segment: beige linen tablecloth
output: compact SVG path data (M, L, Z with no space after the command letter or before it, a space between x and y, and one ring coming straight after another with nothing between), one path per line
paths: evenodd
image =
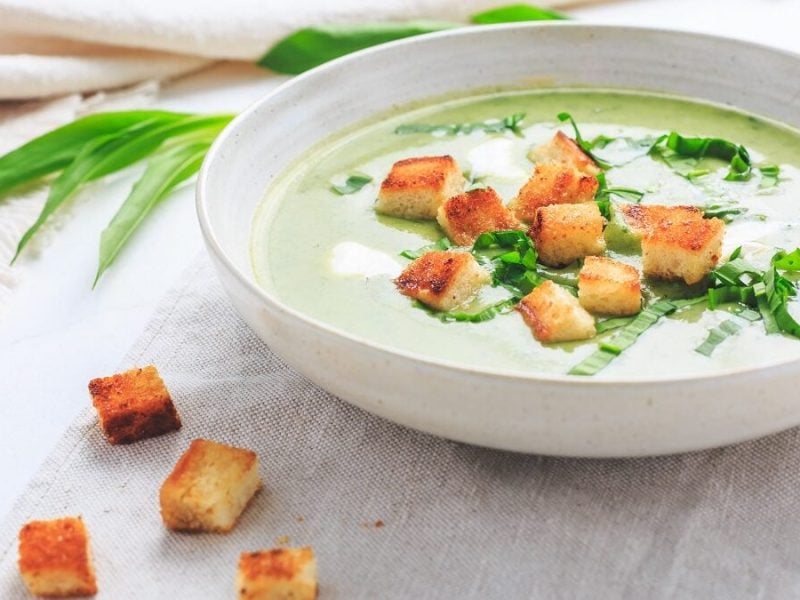
M233 311L204 257L164 302L121 368L154 363L162 372L185 423L181 431L128 446L111 447L104 441L90 408L73 424L0 530L0 598L25 598L16 569L16 534L26 520L81 514L91 531L101 598L235 598L234 577L238 552L284 544L314 546L320 565L321 599L588 598L792 598L800 596L800 436L797 429L740 446L681 456L640 460L572 460L520 455L457 444L393 425L335 399L290 369L250 332ZM191 535L168 532L160 522L157 497L159 486L191 439L204 437L254 449L261 458L265 487L229 535Z

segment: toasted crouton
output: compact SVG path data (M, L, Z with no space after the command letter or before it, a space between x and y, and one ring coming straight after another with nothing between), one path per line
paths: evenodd
M246 506L261 486L258 457L254 452L196 438L182 456L161 487L160 494L161 515L166 526L173 530L223 532L231 530Z
M566 204L545 206L538 209L528 234L533 238L541 263L551 266L563 266L585 256L602 254L605 250L605 240L603 236L603 229L605 222L595 202L588 202L580 204Z
M620 207L626 226L633 234L640 237L657 228L668 226L672 224L701 221L704 217L702 210L694 206L675 206L628 204Z
M244 553L240 554L237 577L238 600L316 600L318 591L316 562L312 547L284 548Z
M451 241L458 245L465 246L473 244L479 235L488 231L506 230L519 228L520 224L511 214L495 191L491 188L472 190L446 200L438 210L437 220Z
M663 223L653 228L642 236L642 249L643 271L646 276L669 280L682 279L688 286L699 282L716 266L720 257L725 226L721 219L714 218L690 221Z
M638 270L634 267L605 257L587 256L579 274L578 283L578 296L580 304L587 310L594 313L621 316L632 315L640 312L642 299L640 277Z
M574 203L583 203L593 200L599 185L597 178L593 175L586 175L572 167L557 163L542 163L536 165L533 175L522 187L515 198L509 204L509 208L518 220L528 223L533 221L537 209L542 206L557 204Z
M401 294L415 299L437 310L448 311L464 304L474 297L481 286L489 282L490 276L477 262L473 256L466 252L444 251L434 251L425 254L411 263L394 282Z
M577 298L558 285L548 280L537 287L520 301L518 308L525 322L531 329L535 338L544 343L559 342L589 339L596 334L594 319L580 304Z
M394 163L389 173L382 183L377 200L376 210L384 214L409 219L435 219L439 208L445 200L462 192L465 185L465 180L458 165L451 155L403 159Z
M25 585L31 594L38 596L61 598L96 595L97 591L96 581L91 559L88 534L81 517L68 517L45 521L32 521L23 526L19 534L19 558L18 565Z
M90 381L89 388L93 404L98 413L101 427L108 440L113 444L124 444L163 434L181 428L181 422L168 391L154 366L148 366L103 378L97 378Z
M533 148L529 151L528 156L534 163L557 163L574 168L585 175L595 176L600 173L600 169L593 159L584 152L572 138L560 131L549 141Z
M719 260L725 224L719 219L705 219L701 209L694 206L631 205L620 207L625 223L634 235L641 237L644 276L671 280L681 279L689 285L698 283L712 270Z

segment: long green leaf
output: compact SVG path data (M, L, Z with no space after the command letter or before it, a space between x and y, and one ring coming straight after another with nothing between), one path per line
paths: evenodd
M92 172L91 178L95 179L125 168L149 155L168 140L180 142L186 136L197 136L204 138L211 134L215 134L220 131L233 119L233 115L187 115L181 119L166 123L155 123L141 129L136 130L136 135L127 137L124 143L105 155Z
M36 221L25 233L19 243L12 264L33 236L54 212L85 183L120 170L140 160L154 151L167 140L176 139L190 134L215 135L233 118L229 115L209 116L182 115L177 119L164 122L160 119L146 119L123 130L98 137L84 145L82 150L54 182L45 205Z
M52 184L45 204L37 219L23 235L19 242L14 256L11 261L12 265L33 236L53 213L76 191L80 185L95 178L95 172L103 170L103 166L108 157L113 155L133 137L158 126L158 122L148 121L131 125L121 132L116 132L100 136L85 144L81 150L74 159Z
M105 151L119 144L123 139L116 133L98 137L84 145L83 149L51 185L46 202L36 220L23 235L18 244L15 254L11 261L11 265L15 262L32 237L46 221L77 189L84 182L90 179L93 170Z
M408 21L310 27L299 30L280 40L257 61L258 65L283 74L298 74L341 56L376 45L413 36L466 26L460 23L428 21ZM512 22L563 19L568 17L560 13L523 4L516 4L497 8L472 15L469 20L476 25L485 25Z
M211 140L175 147L152 160L141 178L134 186L130 194L101 235L98 267L93 287L105 271L110 266L132 234L151 210L174 188L197 172L210 145Z
M426 21L413 21L393 23L372 23L353 25L334 25L303 28L280 41L258 60L257 64L277 72L287 74L298 74L334 59L356 51L387 42L414 36L463 26L457 23Z
M550 20L562 20L570 18L567 15L554 11L526 4L514 4L491 9L473 15L470 20L475 24L485 25L518 22Z
M165 111L139 111L112 112L90 115L47 133L0 157L0 197L15 187L34 181L64 168L78 155L86 144L100 137L125 130L144 121L155 121L166 123L182 119L187 115Z

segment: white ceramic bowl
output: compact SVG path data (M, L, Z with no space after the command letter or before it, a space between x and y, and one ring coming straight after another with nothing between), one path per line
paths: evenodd
M468 443L532 453L595 457L656 455L713 447L765 435L800 423L800 398L796 393L800 372L798 361L713 376L642 381L595 380L565 376L524 376L462 367L393 350L343 332L300 313L255 284L249 259L251 219L271 181L315 143L372 115L413 101L490 86L506 87L575 85L632 88L679 94L730 105L794 125L800 125L800 57L753 44L702 35L650 29L565 23L466 28L402 41L354 54L295 78L245 111L222 133L207 156L198 182L197 205L201 227L216 269L237 310L255 332L291 365L323 388L368 411L410 427Z

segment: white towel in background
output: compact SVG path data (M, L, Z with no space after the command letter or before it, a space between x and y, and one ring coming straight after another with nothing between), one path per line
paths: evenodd
M362 0L295 0L291 2L261 0L0 0L0 99L34 98L121 86L149 79L160 80L198 69L210 61L224 59L254 61L279 39L303 26L326 23L361 23L371 21L422 19L458 21L481 9L511 3L500 0L385 0L369 3ZM576 3L562 0L536 0L538 6L553 6Z

